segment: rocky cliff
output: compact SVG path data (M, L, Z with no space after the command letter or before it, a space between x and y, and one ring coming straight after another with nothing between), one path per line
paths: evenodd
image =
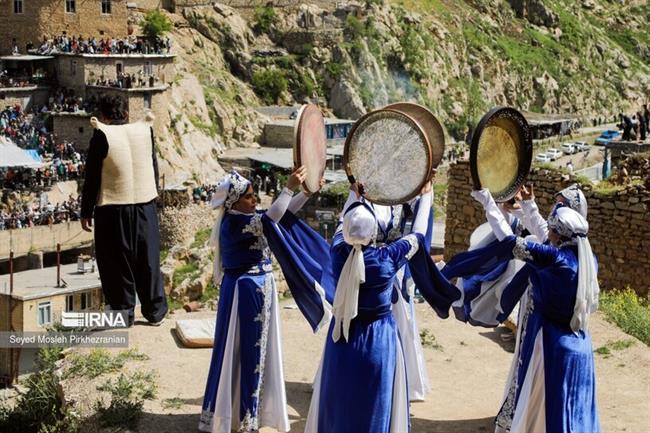
M566 0L398 0L370 0L360 3L326 2L277 7L235 8L220 4L186 8L173 17L177 25L171 36L175 45L178 72L172 87L173 98L169 106L170 123L163 151L168 169L190 172L196 180L220 173L216 158L219 151L231 146L254 145L259 139L264 119L252 107L270 104L292 104L314 99L338 117L357 118L369 110L397 100L414 100L428 106L440 117L451 135L461 139L469 128L489 107L500 104L537 112L576 114L585 120L601 117L610 119L620 111L635 110L648 99L650 88L650 6L646 1Z

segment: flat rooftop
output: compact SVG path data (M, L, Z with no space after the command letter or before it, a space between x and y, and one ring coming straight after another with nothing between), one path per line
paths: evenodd
M578 119L578 115L562 114L550 114L527 112L522 112L528 123L533 125L548 124L552 124L565 122L574 121Z
M95 272L82 274L77 272L77 263L61 265L61 280L68 284L63 288L57 288L56 283L57 267L51 267L14 273L14 287L13 298L22 301L44 298L56 295L70 294L79 291L102 287L97 270ZM0 275L0 294L8 295L10 290L9 285L10 274L5 275Z
M43 60L54 59L54 57L52 56L30 55L9 55L7 56L2 56L1 55L0 60L7 61L38 61Z
M289 169L293 168L293 148L259 147L261 148L238 148L226 150L218 159L226 161L235 161L243 159L247 159L276 166L285 169ZM329 160L334 156L339 155L343 155L343 145L336 145L338 146L327 147L327 159Z
M82 57L85 58L168 58L172 59L177 56L174 54L156 54L152 53L148 54L140 53L120 54L122 53L97 54L79 53L81 54L72 53L68 53L59 52L51 54L54 56Z
M266 124L268 125L294 127L297 119L273 119ZM332 118L324 118L325 124L326 125L350 124L354 124L356 122L355 120Z
M94 89L105 90L132 93L155 92L168 90L169 86L170 85L164 84L151 87L141 87L125 88L110 86L95 85L91 85L87 84L85 88Z

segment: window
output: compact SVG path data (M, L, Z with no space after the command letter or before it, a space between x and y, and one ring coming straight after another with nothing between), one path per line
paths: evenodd
M52 323L51 301L39 303L38 308L38 314L37 319L39 327L40 326L48 325Z
M23 12L23 0L14 0L13 2L14 10L14 14L22 14Z
M76 13L76 0L65 0L65 9L66 13Z
M86 293L81 293L80 298L80 308L81 310L85 310L89 308L90 306L90 293L88 292L84 292Z
M66 312L70 312L74 310L74 296L72 295L67 295L66 298Z
M101 13L104 14L111 14L111 0L101 0Z
M75 60L71 60L70 65L70 73L72 76L76 75L76 71L77 61Z
M146 93L145 95L144 93L144 109L146 110L150 110L152 106L152 96L150 93Z

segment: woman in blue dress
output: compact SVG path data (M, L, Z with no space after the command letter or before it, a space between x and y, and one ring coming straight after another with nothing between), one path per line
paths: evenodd
M397 325L404 354L408 383L409 401L424 401L431 388L420 338L420 334L414 304L415 293L417 289L407 264L397 271L394 281L394 292L392 298L392 313ZM419 200L415 198L410 201L401 205L390 206L372 205L378 222L378 231L377 240L378 244L394 242L404 236L409 218L415 217L419 206ZM425 247L431 245L433 222L433 211L431 211L424 240Z
M318 265L317 251L326 251L326 243L305 225L295 219L286 209L294 211L305 201L301 193L292 199L292 191L304 181L304 167L291 174L286 187L268 211L257 211L255 194L250 182L235 172L230 173L219 186L211 201L218 214L212 239L215 250L214 284L221 284L213 351L199 426L200 431L215 433L246 432L256 431L265 425L282 432L289 430L282 365L278 303L275 283L272 272L271 251L276 255L296 302L315 331L331 317L321 284L326 273ZM326 267L329 262L321 257Z
M472 194L485 208L488 221L499 242L484 248L457 256L449 263L456 269L463 269L470 276L490 261L498 262L507 259L519 259L527 264L512 279L509 285L524 287L531 283L529 297L523 315L520 346L517 354L516 367L502 407L496 420L496 432L525 433L596 433L600 432L595 395L595 375L591 339L588 329L589 316L597 309L599 288L597 278L597 265L587 238L588 224L581 214L561 203L556 206L547 221L548 244L538 244L516 236L486 189ZM518 299L502 300L500 320L505 319ZM503 293L513 293L507 286Z
M416 217L412 234L380 247L375 246L378 223L371 206L362 199L350 205L344 212L343 222L336 231L331 248L331 256L333 273L337 282L333 305L334 320L330 324L320 374L316 379L306 427L306 433L405 433L409 431L408 392L403 352L391 309L394 279L397 272L422 246L431 207L431 184L423 189L420 208Z

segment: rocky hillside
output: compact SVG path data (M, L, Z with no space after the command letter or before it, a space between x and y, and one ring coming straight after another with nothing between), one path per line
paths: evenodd
M220 172L215 156L225 147L251 145L258 141L264 119L252 108L259 105L300 103L314 99L338 117L358 118L368 110L399 100L414 100L429 106L443 122L451 135L462 139L469 127L491 106L502 104L536 112L574 113L586 120L639 108L650 92L650 4L640 0L463 0L370 0L358 3L319 2L278 8L237 9L222 5L187 8L173 18L177 25L173 33L178 71L173 87L173 101L169 104L170 125L164 151L167 169L189 171L200 180Z

